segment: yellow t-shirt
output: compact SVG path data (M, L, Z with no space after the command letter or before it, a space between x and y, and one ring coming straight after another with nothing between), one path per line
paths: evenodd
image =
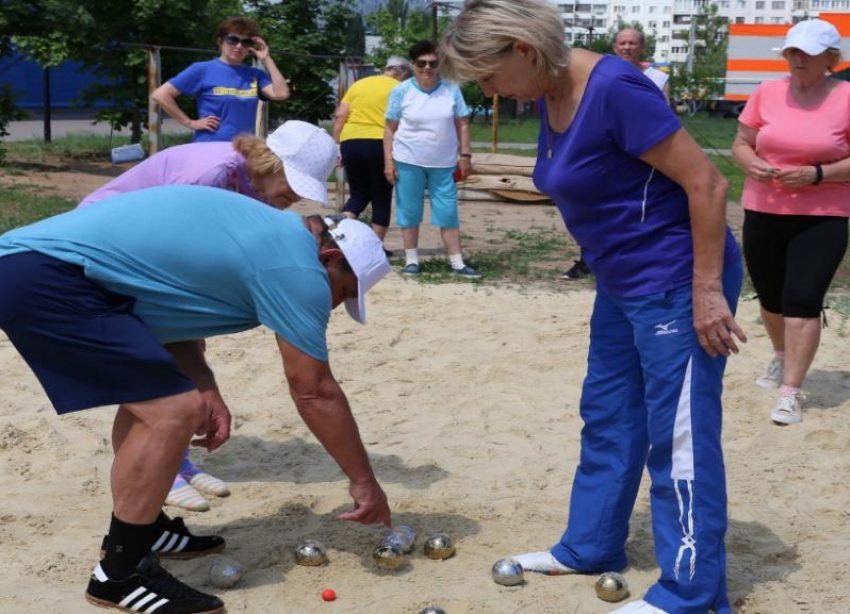
M391 90L399 83L395 78L382 75L377 75L358 80L348 89L342 101L349 104L349 114L340 135L340 142L353 139L382 139L384 134L385 118L386 107Z

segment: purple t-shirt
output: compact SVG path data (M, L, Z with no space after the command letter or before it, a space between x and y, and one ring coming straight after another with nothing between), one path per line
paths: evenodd
M691 283L693 274L693 249L687 195L679 185L638 158L682 127L657 87L635 67L617 57L605 56L594 67L572 124L563 134L551 131L548 124L544 99L540 99L541 127L538 143L538 156L533 176L536 187L556 203L570 232L582 248L583 257L595 276L599 290L615 296L634 297L670 290ZM725 261L738 257L737 245L727 228Z
M150 157L117 177L83 199L78 206L83 207L112 196L151 187L182 184L215 187L237 192L256 199L258 196L251 185L247 171L244 157L233 149L232 143L227 142L208 142L187 144L168 148Z

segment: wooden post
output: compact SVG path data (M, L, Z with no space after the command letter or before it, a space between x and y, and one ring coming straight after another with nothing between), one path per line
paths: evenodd
M270 103L259 98L256 112L255 121L255 136L265 140L268 135L269 127L269 113ZM254 56L252 65L262 71L267 72L262 64Z
M48 143L52 142L51 120L52 106L51 94L50 75L50 68L46 66L43 70L43 134L44 142Z
M498 134L499 112L499 97L496 93L493 98L492 129L492 153L498 153Z
M148 60L148 116L149 132L148 155L151 156L158 152L160 144L159 140L161 132L161 122L162 120L159 105L154 100L151 95L161 85L161 70L160 47L152 47L147 50Z

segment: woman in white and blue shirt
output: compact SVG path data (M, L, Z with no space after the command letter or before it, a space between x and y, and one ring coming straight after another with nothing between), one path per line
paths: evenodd
M470 112L457 85L440 79L437 71L439 62L434 45L429 41L421 41L413 45L409 53L415 76L392 89L388 103L384 136L385 172L388 181L396 186L396 220L402 231L407 265L401 271L408 275L418 275L420 271L418 252L419 227L423 219L425 189L427 184L431 206L431 224L440 227L453 274L469 278L481 277L476 271L464 263L461 253L457 193L454 177L456 168L463 179L471 173L471 159L468 120Z

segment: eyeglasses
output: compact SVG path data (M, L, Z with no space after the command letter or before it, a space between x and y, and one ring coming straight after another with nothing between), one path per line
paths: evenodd
M424 68L429 67L433 69L438 68L439 60L415 60L414 63L418 68Z
M246 38L241 38L237 36L232 34L228 34L223 39L226 43L232 46L236 46L240 44L245 48L253 48L256 44L254 40L250 37Z

